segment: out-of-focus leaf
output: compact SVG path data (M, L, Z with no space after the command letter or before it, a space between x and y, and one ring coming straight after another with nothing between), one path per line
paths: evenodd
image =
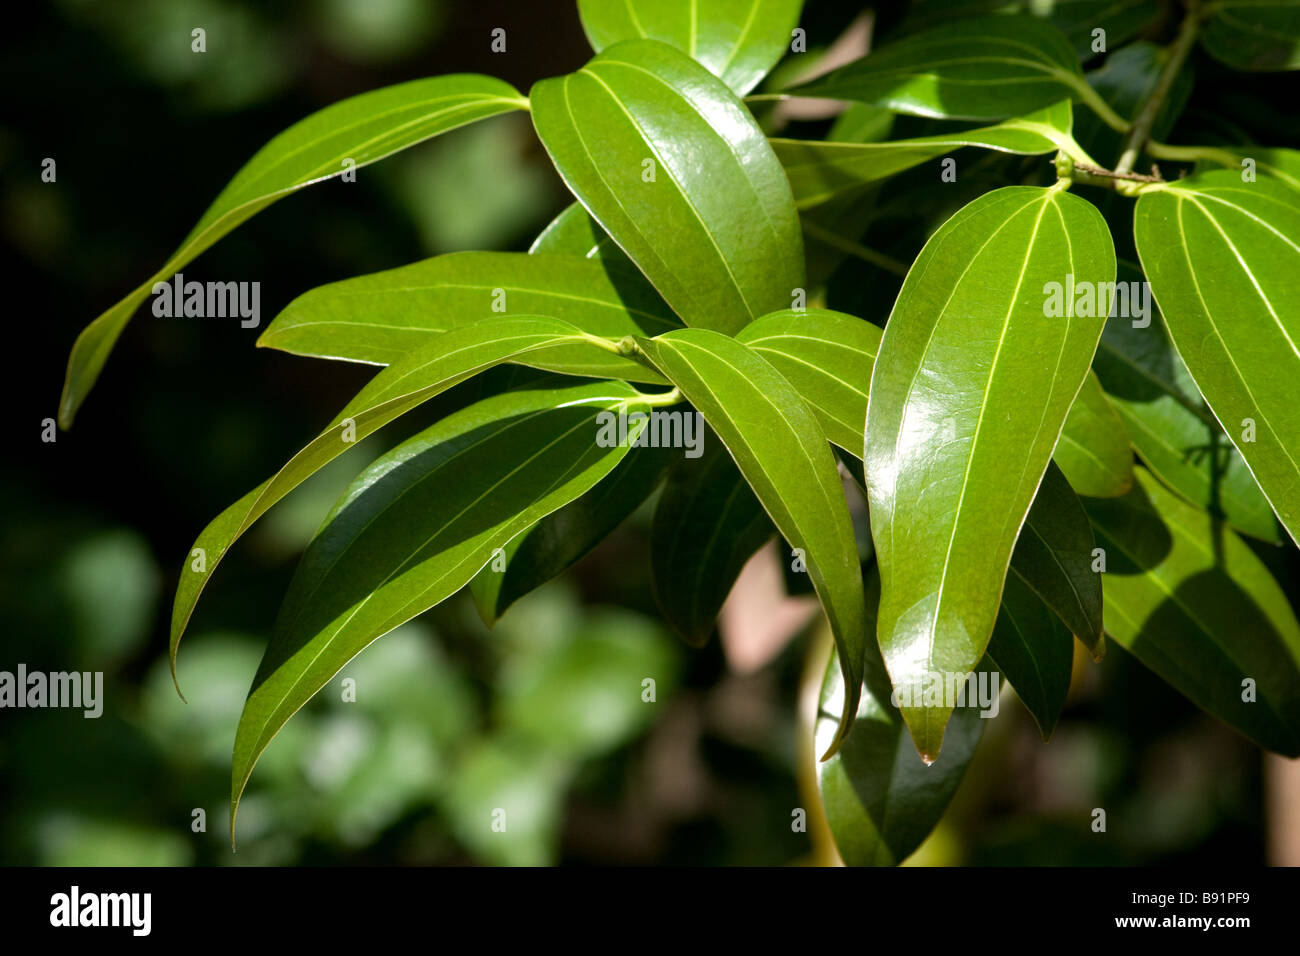
M369 164L434 136L482 118L527 107L527 100L508 84L494 78L469 74L458 74L420 80L376 90L336 103L302 120L270 141L240 170L205 213L175 253L157 273L85 328L73 345L58 416L62 428L70 427L78 407L94 384L121 331L157 282L163 281L239 225L275 201L303 187Z
M715 433L706 433L703 455L698 459L683 459L670 470L665 488L657 504L652 527L651 553L654 594L665 619L685 641L699 647L712 635L719 612L746 561L776 533L771 521Z
M1293 757L1300 754L1300 626L1284 594L1265 566L1233 531L1165 489L1143 469L1137 469L1137 486L1124 498L1084 502L1107 558L1104 579L1106 633L1153 671L1203 709L1225 721L1262 746Z
M1212 0L1205 6L1209 15L1200 32L1201 40L1206 50L1217 59L1235 69L1251 71L1273 71L1300 69L1300 10L1294 0Z
M733 333L753 319L791 304L794 291L805 286L801 230L787 181L773 152L750 114L721 81L675 48L649 39L612 45L575 74L541 81L532 88L532 115L539 135L563 179L595 219L637 265L687 324Z
M787 49L793 29L798 23L803 0L579 0L578 5L584 29L597 53L619 41L647 38L668 43L697 60L722 80L739 96L748 92L767 74Z

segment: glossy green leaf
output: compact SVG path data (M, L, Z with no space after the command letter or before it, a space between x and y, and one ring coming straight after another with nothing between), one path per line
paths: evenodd
M768 73L789 47L793 30L797 25L804 0L577 0L584 30L597 53L620 41L647 38L667 43L696 59L740 96L748 92Z
M564 181L606 232L617 242L687 324L733 333L755 318L791 305L794 290L804 286L802 236L789 185L773 152L749 113L722 82L678 50L654 40L616 43L576 73L539 82L532 89L533 118L537 131Z
M1167 490L1140 468L1134 490L1124 498L1084 502L1107 558L1103 580L1107 634L1197 705L1268 748L1292 757L1300 755L1300 626L1280 586L1252 550L1228 528Z
M791 95L853 100L885 106L898 112L940 118L990 120L1027 114L1079 93L1085 83L1072 47L1054 27L1036 18L1024 15L971 18L948 23L883 46L865 57L789 91Z
M69 428L82 401L94 384L117 339L138 306L145 301L156 283L167 279L232 230L276 200L310 184L340 175L348 169L365 166L441 133L490 116L527 107L527 100L508 84L494 78L470 74L457 74L403 83L343 100L307 117L270 141L239 171L204 214L173 256L151 277L89 325L79 334L70 355L59 413L60 427Z
M1063 623L1026 584L1014 575L1007 577L999 610L986 656L1004 675L1034 719L1044 740L1049 739L1063 708L1069 690L1073 659L1073 637Z
M647 447L633 449L602 482L573 502L550 514L503 546L500 567L494 557L471 582L471 592L481 617L490 627L516 600L568 569L611 533L646 500L662 480L672 454L680 455L680 450Z
M835 461L819 423L791 385L764 358L737 340L705 329L687 329L637 341L644 354L685 396L712 426L781 534L796 549L802 549L810 577L830 621L845 675L846 695L839 732L827 753L834 750L849 728L856 713L866 635L861 571L851 519Z
M718 614L746 562L776 533L775 527L716 435L708 432L700 459L683 459L673 466L655 510L651 537L652 581L656 602L669 625L688 643L702 647L713 633Z
M569 255L580 255L586 258L613 258L627 261L623 254L599 225L592 219L580 202L573 202L552 220L533 242L528 251L533 254L542 253L553 253Z
M775 138L770 141L789 178L797 206L804 209L829 201L963 147L977 147L1017 154L1038 154L1058 151L1063 145L1071 145L1072 109L1067 99L1043 110L984 128L912 139L862 143L797 140Z
M1091 497L1116 497L1127 493L1132 483L1132 454L1124 425L1098 382L1096 375L1090 373L1069 412L1059 441L1052 456L1076 493Z
M657 293L629 263L603 262L574 255L464 252L436 257L402 267L321 286L298 297L277 316L259 338L258 344L296 354L387 365L427 344L435 334L500 315L543 315L557 318L591 334L611 338L642 334L652 335L682 326ZM547 370L591 377L611 377L662 383L662 379L630 359L582 345L531 352L525 363Z
M843 313L820 309L803 311L787 310L765 316L745 328L737 338L763 357L794 386L817 418L829 440L855 455L861 451L867 403L866 389L881 337L881 330L865 320Z
M1190 375L1293 539L1300 533L1300 329L1300 194L1266 177L1244 184L1239 174L1225 170L1203 173L1140 195L1135 212L1135 240L1142 265L1173 342Z
M1212 0L1206 4L1207 20L1202 26L1200 36L1205 49L1217 59L1236 69L1254 71L1275 71L1300 69L1300 6L1293 0Z
M1283 540L1272 510L1237 449L1226 438L1169 341L1159 314L1136 320L1150 325L1134 327L1132 319L1117 315L1108 321L1093 366L1114 408L1123 421L1134 448L1153 475L1190 502L1225 519L1238 531L1277 544ZM1137 270L1121 263L1120 278L1141 277Z
M1093 570L1095 540L1089 521L1081 503L1059 468L1049 464L1016 542L1011 560L1008 581L1014 578L1030 589L1098 659L1103 655L1103 591L1098 573Z
M178 582L171 622L170 649L173 677L180 638L202 590L227 550L262 514L316 471L395 418L481 371L526 354L531 350L582 340L580 331L554 318L497 318L447 332L375 376L318 437L308 444L274 475L226 509L203 530L188 556Z
M291 584L243 711L236 736L232 782L232 834L239 798L262 751L294 713L369 643L460 590L509 539L592 488L627 454L628 446L602 447L597 440L601 412L649 411L629 385L608 381L564 389L514 392L490 398L452 415L399 446L366 469L335 506L305 554Z
M864 456L872 529L883 585L877 635L895 685L909 694L932 674L966 674L980 661L992 630L1012 550L1070 409L1085 380L1105 319L1090 315L1050 316L1052 282L1060 305L1071 276L1077 289L1114 281L1114 251L1106 225L1094 206L1057 188L1007 187L984 195L955 215L929 240L909 272L886 327L871 381ZM931 760L938 755L950 707L902 706L920 753Z
M828 823L843 861L849 866L892 866L901 863L920 845L940 820L964 774L987 721L975 707L963 707L954 715L942 757L933 766L926 766L909 742L906 725L891 699L891 686L877 647L868 646L864 680L853 730L836 755L817 765L818 784ZM838 657L832 653L822 686L819 711L815 727L816 745L822 751L834 737L844 700L844 688ZM875 608L879 598L879 581L873 569L866 579L868 613Z

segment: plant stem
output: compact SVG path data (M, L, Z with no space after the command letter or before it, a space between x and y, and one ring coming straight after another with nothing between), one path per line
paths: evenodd
M1177 37L1167 50L1168 58L1153 90L1134 122L1124 150L1115 166L1115 173L1128 173L1132 171L1138 157L1150 139L1152 127L1195 41L1202 17L1200 0L1185 0L1186 14Z
M802 226L805 233L815 239L840 251L875 265L899 276L906 277L909 268L907 264L855 242L844 238L833 232L815 223L804 220Z

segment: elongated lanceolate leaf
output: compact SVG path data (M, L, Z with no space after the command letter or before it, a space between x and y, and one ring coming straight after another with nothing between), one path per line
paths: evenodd
M479 372L539 348L582 341L582 332L558 320L541 317L492 319L445 333L375 377L319 436L297 453L279 472L230 506L209 524L197 539L178 582L171 623L170 648L173 677L180 638L205 584L231 544L266 511L313 473L395 418Z
M541 139L566 184L614 241L628 254L686 324L733 333L755 318L791 305L795 289L804 287L802 237L789 185L773 152L749 113L721 81L675 48L648 39L614 44L576 73L539 82L532 89L533 119Z
M1034 17L1021 15L971 18L948 23L889 44L856 61L789 91L790 95L855 100L884 106L896 111L923 116L990 120L1027 114L1075 94L1085 85L1074 51L1056 28Z
M1073 659L1073 637L1061 621L1026 584L1014 575L1008 576L986 657L1002 672L1034 719L1044 740L1050 737L1064 705L1069 690Z
M454 593L474 576L496 549L548 514L579 497L607 475L628 452L627 445L602 446L598 441L600 412L648 411L630 385L608 382L563 389L514 392L490 398L453 415L406 442L367 468L333 509L307 551L291 585L240 720L235 742L231 807L232 837L237 803L259 756L289 718L369 643Z
M1106 631L1113 639L1189 699L1266 748L1293 757L1300 755L1300 625L1281 588L1263 563L1233 531L1164 488L1143 469L1137 469L1137 485L1126 498L1084 502L1107 558L1104 575Z
M986 194L957 213L930 239L909 272L886 327L871 381L864 457L872 529L883 585L877 636L896 688L907 692L901 709L923 757L937 757L950 707L917 705L917 686L937 675L966 674L980 661L992 631L1012 550L1070 409L1086 377L1110 305L1076 299L1073 291L1114 281L1115 255L1107 227L1094 206L1057 188L1008 187Z
M1095 374L1090 373L1070 410L1053 456L1076 493L1091 497L1115 497L1127 493L1132 483L1132 454L1124 425L1100 385Z
M580 203L573 202L557 215L537 237L528 250L531 254L552 253L582 256L589 259L598 258L602 259L611 258L627 262L626 257Z
M860 143L813 140L771 139L772 146L790 181L797 206L803 209L831 200L963 147L977 147L1018 154L1037 154L1054 152L1066 145L1073 145L1071 103L1065 100L1038 112L1008 120L993 126L956 133L893 141Z
M838 746L856 713L866 635L861 569L851 519L835 461L819 423L790 384L761 356L737 340L705 329L687 329L637 341L644 354L708 420L781 534L804 555L809 574L831 624L844 670L846 693L840 728L827 754Z
M321 286L295 299L270 324L257 343L296 354L388 365L429 342L435 334L500 315L547 315L594 335L612 338L641 334L653 335L682 325L665 303L630 263L616 264L572 255L466 252L436 257L399 268ZM663 379L632 360L585 346L564 346L530 353L526 364L561 373L662 383Z
M1201 394L1246 462L1264 494L1293 539L1300 535L1300 195L1265 176L1246 184L1237 173L1224 170L1200 174L1141 194L1135 210L1135 240L1143 267L1173 343Z
M803 4L802 0L579 0L578 5L584 29L597 53L619 41L647 38L668 43L697 60L722 80L738 95L744 95L766 75L788 48Z
M508 84L494 78L470 74L456 74L405 83L356 96L330 106L302 120L270 141L236 174L174 254L157 273L85 328L76 340L70 356L59 414L60 427L69 428L79 406L94 384L116 340L138 306L147 298L155 283L167 279L226 234L276 200L303 187L369 164L441 133L495 114L527 108L527 100Z

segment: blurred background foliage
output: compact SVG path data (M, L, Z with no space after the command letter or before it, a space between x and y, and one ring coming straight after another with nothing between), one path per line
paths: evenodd
M493 385L469 382L330 467L279 507L228 558L197 612L178 665L188 704L177 699L166 665L166 629L175 577L195 535L215 513L277 468L366 380L371 370L252 349L258 329L141 316L129 329L75 430L41 444L38 423L53 414L67 351L78 329L164 259L239 165L276 132L327 103L389 83L445 72L491 72L520 86L579 67L590 55L572 0L55 0L6 11L0 139L0 235L8 274L10 329L20 337L5 378L15 430L0 475L0 669L103 670L106 704L99 720L60 710L0 712L0 862L7 864L790 864L833 860L809 793L807 726L800 721L801 690L819 679L827 647L812 626L758 668L738 667L719 641L690 651L659 623L648 583L648 507L563 578L519 602L490 633L463 594L373 644L290 723L262 760L241 809L239 853L231 854L226 823L231 748L237 717L297 556L333 500L368 459ZM1009 698L991 725L947 819L914 859L931 864L1261 862L1266 844L1260 754L1114 649L1099 668L1081 661L1071 704L1047 747L1021 706ZM359 171L356 184L325 183L268 209L185 270L192 279L261 281L263 324L299 293L323 283L465 248L521 250L568 199L522 114L495 118ZM951 192L909 173L855 209L882 203L864 240L887 236L894 255L910 258L938 222L981 189L1042 174L1028 159L990 154ZM853 259L830 264L828 303L883 322L899 279ZM1189 107L1229 136L1254 134L1277 145L1282 125L1266 97L1227 111L1209 65ZM862 4L812 0L805 19L811 52L825 48L857 16ZM490 809L511 806L507 835L491 831ZM490 30L507 27L508 53L490 53ZM1091 832L1092 807L1108 808L1108 833ZM896 136L930 131L925 121L898 120ZM193 27L207 29L207 54L190 52ZM40 182L43 158L57 159L57 183ZM791 826L798 807L812 809L809 833ZM656 701L641 701L643 678L656 679ZM206 832L193 832L194 809L206 811ZM355 680L355 702L344 700L343 679Z

